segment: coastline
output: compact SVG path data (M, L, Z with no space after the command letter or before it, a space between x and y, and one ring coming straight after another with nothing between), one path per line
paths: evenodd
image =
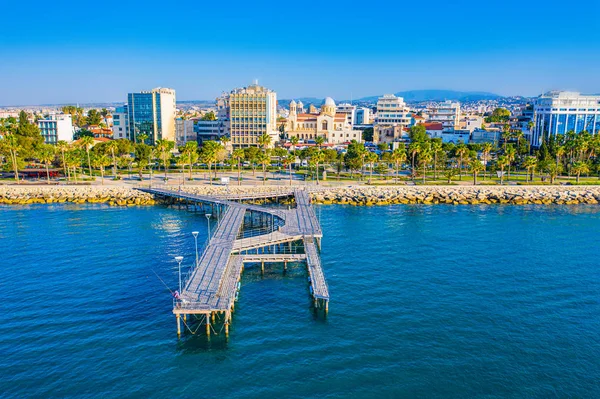
M558 205L595 204L600 203L600 186L394 186L376 187L372 186L324 187L313 186L308 188L312 200L318 204L340 204L362 206L401 204L446 204L450 205L505 204L525 205L530 204ZM63 203L103 203L114 206L138 206L153 205L162 203L151 195L127 186L12 186L0 186L0 204L16 205ZM182 191L208 195L239 194L250 192L270 192L284 190L289 190L289 186L181 186Z

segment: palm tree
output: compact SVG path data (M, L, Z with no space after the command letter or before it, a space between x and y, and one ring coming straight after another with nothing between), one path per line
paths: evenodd
M319 185L319 167L320 163L324 162L325 158L323 152L319 150L311 156L311 161L314 162L315 166L316 174L316 184Z
M424 147L419 155L419 161L421 162L423 169L423 184L425 184L426 176L426 171L427 165L431 162L432 156L432 150L426 146L424 146Z
M171 157L171 152L174 148L175 143L172 141L164 139L161 139L156 141L156 147L160 157L163 162L164 169L165 175L164 180L167 181L168 177L167 178L168 168L168 164Z
M299 142L299 138L296 136L292 136L290 140L291 143L293 148L292 151L295 151L296 146Z
M534 170L537 165L537 158L533 156L528 156L524 161L523 163L523 167L525 167L527 171L526 182L532 181L533 180L533 176L532 169Z
M258 143L261 148L262 146L263 151L267 151L266 150L269 146L271 143L271 136L265 133L258 137Z
M505 147L504 154L508 160L508 164L507 179L508 181L510 178L510 169L512 162L514 162L516 155L516 150L513 145L508 145Z
M498 156L497 163L501 170L500 182L501 186L503 183L504 169L508 164L509 166L510 162L508 158L504 155Z
M295 161L295 156L292 154L288 154L287 157L283 158L284 167L285 166L287 166L289 171L289 177L290 187L292 184L292 165Z
M395 164L396 170L396 184L398 181L400 166L403 162L405 162L407 157L406 152L404 145L402 145L395 149L392 153L392 159Z
M85 149L87 155L88 167L90 177L92 177L92 173L90 157L90 150L93 145L94 145L94 141L93 137L89 136L85 136L80 139L78 144L83 148Z
M258 163L262 165L263 175L263 185L264 185L266 181L266 177L267 167L270 163L270 156L265 152L261 152L263 153L259 153L257 157Z
M485 167L482 162L476 159L474 159L470 162L469 167L470 169L473 174L473 184L477 186L477 177L478 173L485 169Z
M101 177L101 185L105 184L104 183L105 167L111 164L111 161L106 154L97 154L96 155L92 160L92 162L95 168L99 168L100 169Z
M198 145L196 141L189 141L183 146L182 150L182 154L184 154L189 165L189 180L192 181L192 172L193 164L198 161Z
M145 143L145 142L149 137L149 135L144 133L142 133L137 135L137 139L139 143Z
M57 148L61 153L62 162L64 171L65 178L67 175L67 170L65 158L65 153L69 148L69 144L65 141L61 140L57 142Z
M321 149L325 141L325 137L323 136L319 136L315 138L315 142L318 148Z
M228 147L228 143L232 141L231 140L229 136L222 136L220 139L220 141L224 149L227 149Z
M238 171L238 185L241 185L241 167L242 159L244 159L245 153L243 149L239 148L235 150L234 150L231 157L237 161Z
M487 171L487 163L488 163L491 152L493 149L493 144L488 142L489 143L484 143L482 147L482 156L484 164L484 180L485 178L485 174Z
M106 144L106 149L110 151L112 157L113 165L113 173L114 179L118 179L118 171L117 167L116 154L118 150L118 142L114 140L110 141Z
M572 168L572 172L576 174L576 183L579 184L581 174L586 174L590 172L590 168L588 164L587 163L582 161L578 161L573 164L571 170Z
M412 179L414 182L415 170L415 158L417 154L421 151L421 147L418 142L411 142L409 145L408 150L411 156L411 173Z
M438 155L442 150L442 142L438 140L434 140L431 144L431 148L433 156L433 164L434 176L434 180L437 180L437 173Z
M48 144L42 144L38 151L37 157L39 161L45 164L47 175L47 183L50 184L49 172L49 168L50 164L54 161L56 154L56 147L52 145Z
M557 164L561 164L562 162L562 158L565 154L566 150L564 145L558 145L555 150L556 158L556 162Z
M553 184L557 176L561 173L562 169L562 164L551 162L550 162L545 165L544 169L548 174L550 178L550 183Z
M462 170L463 166L464 158L468 156L469 152L469 151L468 147L464 144L460 144L455 148L455 153L458 157L459 179L462 180Z
M379 159L376 153L370 152L366 156L365 160L370 166L370 172L369 177L368 184L371 184L372 179L372 175L375 163L379 160Z

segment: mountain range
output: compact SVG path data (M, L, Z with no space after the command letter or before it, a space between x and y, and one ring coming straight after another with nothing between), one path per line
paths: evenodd
M403 97L405 101L410 102L435 101L441 101L448 100L465 102L466 101L493 100L503 97L494 93L474 91L435 90L412 90L410 91L404 91L393 93L399 97ZM324 99L312 97L304 97L300 98L295 98L296 101L302 101L304 105L311 104L319 105L323 103ZM371 96L351 100L353 103L360 102L368 102L375 103L381 95ZM279 105L287 107L292 99L280 99ZM350 102L350 100L336 100L337 103L341 103Z

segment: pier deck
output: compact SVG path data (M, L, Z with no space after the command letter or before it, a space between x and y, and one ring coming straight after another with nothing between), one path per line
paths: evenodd
M221 218L198 262L192 270L180 293L180 300L174 302L173 313L177 316L178 334L180 336L180 315L186 320L187 315L203 315L206 326L206 333L210 335L211 317L214 322L214 314L224 314L224 327L227 335L242 272L245 263L261 263L263 272L265 262L282 262L287 268L287 262L306 262L310 281L310 289L316 309L321 308L328 312L329 292L317 247L322 237L321 227L305 190L281 190L274 193L264 193L224 196L214 196L200 195L160 187L139 189L158 196L171 198L181 202L208 204L212 207L216 205L216 212ZM261 229L261 233L266 229L266 233L253 236L243 236L244 221L248 211L263 214L266 226ZM293 196L296 202L296 206L286 210L240 202L246 200ZM291 251L293 242L302 243L303 253L295 253ZM273 218L278 218L277 224Z

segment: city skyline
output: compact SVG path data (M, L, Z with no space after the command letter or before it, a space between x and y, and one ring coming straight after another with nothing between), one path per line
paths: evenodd
M120 4L108 2L101 10L82 4L44 9L43 13L22 13L15 4L5 5L5 12L10 16L0 28L0 51L10 55L10 61L0 64L0 74L5 77L0 84L0 105L112 102L126 101L125 94L149 87L173 87L181 100L211 100L230 88L249 85L254 79L278 92L278 98L314 97L357 98L399 91L429 89L490 92L506 96L517 95L532 96L555 89L592 93L600 93L600 82L595 78L600 60L600 34L594 27L599 4L585 0L578 9L589 10L584 14L575 9L559 9L554 3L506 1L500 10L469 0L457 7L437 0L428 3L426 15L417 7L409 9L393 2L382 3L373 8L360 9L337 3L324 3L307 15L302 8L294 4L255 3L251 5L234 2L226 11L213 4L183 3L175 9L157 8L158 2ZM558 26L568 20L577 20L578 30L561 30L560 35L540 33L540 27ZM189 15L198 14L201 30L193 19L183 19L182 9ZM46 3L34 2L32 8L43 7ZM397 21L399 13L406 16L400 25ZM127 15L127 23L118 15Z

